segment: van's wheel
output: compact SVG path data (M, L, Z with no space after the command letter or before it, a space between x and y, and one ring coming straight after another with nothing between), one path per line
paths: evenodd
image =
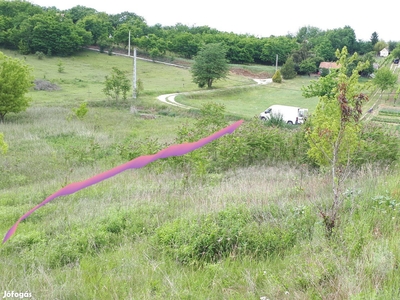
M288 121L287 124L292 125L293 125L292 121Z
M261 120L264 121L267 119L265 117L261 117Z

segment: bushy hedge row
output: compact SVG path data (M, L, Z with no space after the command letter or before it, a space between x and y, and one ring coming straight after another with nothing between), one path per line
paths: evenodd
M203 175L210 172L217 172L241 166L246 166L267 160L272 163L284 161L292 161L300 164L307 160L306 152L308 147L302 131L296 126L291 126L290 129L284 126L266 126L266 123L256 119L243 123L233 134L229 134L197 150L180 157L168 158L163 165L175 168L192 170L196 175ZM192 126L184 125L179 128L175 143L193 142L212 134L228 125L224 113L224 105L210 103L203 106L196 123ZM140 155L153 154L167 146L159 144L157 140L148 139L133 145L129 140L118 146L118 150L124 159L130 160Z
M203 175L214 172L220 172L228 169L247 166L258 163L266 163L289 162L293 164L307 164L311 166L316 165L307 155L309 146L306 140L301 126L288 126L274 122L264 122L255 118L250 121L244 123L233 133L225 136L197 150L183 156L170 158L162 162L158 162L158 166L162 165L185 170L190 170L197 175ZM396 136L380 125L365 124L362 133L362 143L358 151L354 155L352 162L357 166L367 163L389 164L397 160L399 155L399 144ZM224 105L208 103L201 109L197 120L193 126L184 125L179 128L175 143L194 142L219 130L228 125L224 113ZM118 146L118 150L124 159L130 160L141 155L154 154L166 146L153 139L148 139L133 145L129 140Z

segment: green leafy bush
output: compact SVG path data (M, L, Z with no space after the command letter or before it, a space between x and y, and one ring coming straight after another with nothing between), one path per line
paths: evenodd
M390 128L371 122L364 125L361 135L361 146L358 151L354 153L353 163L359 166L363 164L370 163L386 165L389 165L398 160L400 147L397 137L388 130Z
M201 177L209 173L221 172L225 170L267 161L271 164L278 162L288 162L303 163L307 162L307 155L308 145L305 141L304 134L300 126L287 126L283 122L278 126L269 127L255 117L253 120L244 123L234 132L210 143L205 146L183 156L172 157L165 160L157 161L154 165L163 165L182 170L188 175L193 174ZM209 103L202 107L196 122L193 126L184 125L179 128L177 134L176 144L197 141L229 125L224 114L224 105ZM124 160L131 160L139 156L154 154L169 145L162 145L155 139L147 139L133 143L130 137L117 146L117 151Z
M63 63L60 59L57 64L58 68L58 72L61 73L63 73L65 69L65 68Z
M35 54L38 59L41 60L45 57L45 54L42 52L41 51L37 51Z
M287 250L293 247L298 238L304 238L304 233L299 230L306 230L308 236L314 225L316 219L310 214L301 214L292 212L288 214L276 208L271 210L254 211L241 207L237 208L233 207L214 213L201 216L195 219L191 218L180 218L164 225L156 230L155 243L175 259L184 264L195 264L205 262L214 262L224 258L248 255L255 258L282 254Z

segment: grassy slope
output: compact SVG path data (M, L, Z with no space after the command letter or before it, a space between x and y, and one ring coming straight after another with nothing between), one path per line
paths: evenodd
M330 196L329 181L323 176L289 166L259 166L211 176L205 181L187 180L183 174L168 171L158 174L157 165L142 170L130 171L72 195L60 198L40 209L21 224L15 236L0 248L0 290L5 291L30 291L36 299L168 299L176 298L199 299L258 299L263 296L272 299L393 299L398 296L400 277L398 270L400 252L398 248L400 219L398 208L400 202L397 173L379 174L378 170L365 169L347 183L354 193L347 201L337 239L330 241L324 237L322 224L316 222L312 239L300 242L284 256L256 259L249 257L234 257L200 267L181 265L155 248L151 237L155 229L178 217L191 216L218 211L228 206L243 205L256 208L278 207L282 210L309 207L316 213L316 205L323 204ZM65 66L65 73L57 73L57 58L38 60L33 55L26 58L34 67L35 77L48 79L60 84L63 90L56 92L31 92L34 102L27 112L9 116L1 128L10 147L8 155L0 157L0 232L4 233L26 211L67 183L85 179L123 162L115 147L122 139L139 140L152 135L168 142L174 139L176 127L190 120L190 115L160 104L153 98L160 93L196 90L187 71L139 61L139 67L146 92L137 104L142 112L153 113L164 111L177 116L145 120L129 113L129 102L114 106L108 104L101 92L101 82L113 65L130 70L126 59L89 52L85 52L77 57L61 59ZM206 93L207 99L197 96L182 98L185 103L198 105L197 101L209 100L224 101L229 113L251 118L272 101L294 100L306 107L314 107L299 97L299 88L307 78L302 78L280 87L267 86L223 92ZM110 237L97 235L103 223L110 227L124 210L140 229L141 235L122 230L111 243L101 242ZM72 109L85 100L89 103L89 114L84 120L66 120ZM97 245L94 251L84 250L80 252L71 244L82 239ZM238 77L219 83L216 87L242 85L249 82ZM81 253L78 262L57 266L60 260Z

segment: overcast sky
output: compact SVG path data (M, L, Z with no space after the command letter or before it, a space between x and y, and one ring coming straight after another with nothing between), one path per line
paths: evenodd
M260 37L264 37L285 35L289 33L296 34L301 27L310 25L324 30L328 29L341 28L348 25L354 29L357 39L370 40L371 34L376 31L380 39L387 41L400 41L400 32L398 24L400 17L398 10L398 0L377 1L368 3L349 0L335 0L331 1L311 0L247 0L234 2L210 0L185 1L181 0L65 0L31 0L30 2L43 6L55 6L62 10L79 5L93 8L100 12L105 12L109 14L115 14L126 11L132 12L144 18L149 26L159 23L164 26L173 25L180 23L190 26L198 26L207 25L220 31L239 33L248 33ZM380 7L379 4L383 4L386 8Z

